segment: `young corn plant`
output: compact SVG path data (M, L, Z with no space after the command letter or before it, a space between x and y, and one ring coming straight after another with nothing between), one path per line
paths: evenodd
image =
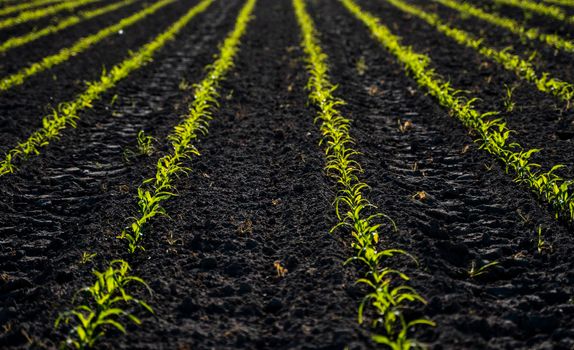
M537 250L539 254L541 254L546 251L550 251L552 250L552 246L546 242L546 241L543 236L542 231L542 226L538 226L537 237Z
M510 87L506 85L505 86L505 94L503 100L504 108L507 113L510 113L514 111L516 103L514 102L513 98L513 94L516 87Z
M347 9L370 30L375 39L381 43L404 67L407 72L411 74L419 86L423 88L465 126L476 134L476 141L481 144L481 149L485 150L497 158L505 165L507 173L514 173L516 182L523 183L550 205L554 212L556 218L562 218L570 222L574 220L574 195L571 190L574 181L562 179L556 172L564 165L555 165L547 172L540 171L540 165L532 162L529 158L541 150L536 149L526 150L518 143L510 141L510 136L515 132L509 129L502 118L491 118L499 114L495 112L480 113L474 106L475 99L468 99L461 95L461 92L454 89L430 68L431 62L430 58L426 55L414 52L411 47L402 46L399 38L395 35L375 17L362 9L352 0L339 0Z
M155 148L153 144L155 140L152 136L146 135L144 131L140 130L138 133L137 138L137 149L139 154L142 155L146 156L150 156L154 153Z
M240 11L233 30L226 38L221 46L220 52L215 62L208 66L206 76L199 84L195 85L193 93L194 99L190 105L186 119L174 128L173 132L168 137L172 149L170 153L158 159L155 176L144 181L138 190L138 203L139 211L129 226L122 231L118 238L126 240L128 244L128 250L131 254L144 249L142 242L145 228L155 216L168 216L161 203L176 195L174 181L182 174L187 174L191 169L185 166L186 161L200 154L193 143L198 137L207 133L209 122L212 118L214 109L218 106L218 88L227 73L233 66L233 61L239 48L241 38L245 33L257 0L248 0Z
M97 253L91 253L84 251L81 256L80 259L80 264L84 265L92 261L97 255Z
M87 296L85 302L59 315L55 322L55 328L65 325L70 328L64 347L79 349L92 349L98 340L110 329L115 329L126 334L126 329L123 322L124 318L139 326L142 321L129 310L133 306L139 306L153 314L152 308L145 302L129 294L127 290L128 286L135 284L143 285L152 295L151 289L141 278L129 275L130 267L128 263L122 260L113 260L104 272L92 271L96 279L93 285L83 288L78 292Z
M128 163L131 157L144 156L150 157L155 151L154 142L157 140L151 136L145 134L144 130L140 130L137 135L137 146L135 151L127 147L124 151L124 158Z
M321 144L325 150L326 160L325 171L337 185L338 191L333 204L338 221L331 231L343 229L351 233L354 239L352 245L356 254L347 260L346 264L355 262L365 267L368 272L356 282L364 285L370 290L359 305L358 322L363 324L366 307L375 316L371 325L374 330L373 340L396 349L409 349L419 343L409 335L409 330L416 325L434 326L433 322L426 319L407 320L404 310L427 302L412 288L404 283L409 279L404 273L388 268L388 260L396 256L411 256L401 249L381 249L381 233L384 221L389 221L394 227L394 222L384 214L376 211L376 207L367 200L363 192L369 187L358 178L363 169L355 159L359 153L351 147L355 141L349 136L350 121L340 113L339 108L345 102L333 95L336 88L329 80L328 73L327 57L321 49L314 24L306 9L304 0L293 0L293 4L302 35L302 47L305 53L309 78L307 86L310 100L317 108L318 113L314 123L319 123L322 135Z
M355 69L358 75L361 76L365 75L366 72L368 68L366 62L365 57L363 56L361 56L357 61L355 65Z
M474 278L485 274L488 273L489 269L499 264L499 262L497 261L491 262L484 265L480 267L477 267L476 262L472 260L471 265L471 266L468 272L470 278Z
M137 51L132 53L125 60L108 71L104 71L99 80L88 83L87 88L72 101L59 104L52 114L42 119L42 128L34 131L30 137L13 148L9 150L5 156L4 160L0 161L0 177L12 173L17 170L14 163L39 154L41 148L45 147L52 141L60 137L61 133L68 127L76 128L76 121L80 118L79 113L83 110L91 107L93 103L101 97L103 93L113 88L121 80L150 61L156 52L172 39L195 17L206 10L214 0L202 0L165 31ZM162 0L121 21L122 25L132 24L175 0ZM61 55L55 55L61 58L73 54L69 52ZM0 81L0 90L3 85ZM117 26L114 33L118 30Z

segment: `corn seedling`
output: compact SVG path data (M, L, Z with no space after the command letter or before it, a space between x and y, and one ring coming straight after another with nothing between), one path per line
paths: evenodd
M97 255L97 253L82 252L82 254L80 258L80 264L84 265L92 261Z
M142 240L145 227L154 216L167 216L166 210L159 204L175 195L174 180L181 174L186 174L191 170L183 163L200 154L192 143L198 137L207 133L209 122L212 118L213 109L218 106L218 87L228 71L233 67L233 61L239 48L240 40L245 32L255 5L256 0L248 0L240 11L233 30L223 42L218 56L214 63L208 66L206 76L199 84L195 85L193 94L194 100L190 105L186 119L174 128L173 132L168 137L172 147L172 152L160 158L157 163L155 176L144 181L138 190L138 202L139 210L131 225L124 229L118 237L127 241L129 253L134 253L138 250L143 250Z
M466 2L460 2L456 0L433 0L441 4L457 11L466 16L471 16L507 30L517 35L522 39L528 41L539 41L553 48L574 54L574 42L555 34L547 34L540 28L533 27L528 29L516 20L491 13L485 11Z
M543 3L537 2L530 0L491 0L496 3L502 5L510 6L519 8L526 12L533 13L551 18L556 20L570 23L574 23L574 17L570 16L562 9L556 6L548 5Z
M151 156L153 153L155 149L153 143L156 139L151 136L146 135L144 131L140 130L138 133L137 138L137 148L139 155Z
M182 79L178 85L179 90L182 91L188 91L192 89L193 88L193 84L189 82L184 79Z
M156 12L163 7L173 2L175 0L161 0L146 8L128 17L121 20L117 23L103 29L92 35L80 39L71 46L67 48L61 49L58 53L45 57L40 61L32 64L27 67L22 69L15 73L0 80L0 91L4 91L24 83L26 79L41 72L45 71L74 57L85 51L97 43L110 36L115 34L119 31L140 21L146 17Z
M111 262L108 268L102 272L93 270L96 280L93 285L81 289L78 293L86 294L88 298L85 302L64 313L60 314L55 323L56 329L62 325L67 325L71 328L64 346L79 349L92 349L96 343L105 333L109 329L116 329L126 334L126 329L123 323L123 319L127 319L140 326L141 320L131 313L127 308L133 306L139 306L153 314L152 308L145 302L129 294L126 290L128 285L135 284L144 285L151 295L151 290L141 278L129 275L130 267L128 263L122 260L116 260Z
M137 1L138 0L124 0L117 3L111 4L107 6L93 10L83 11L75 15L70 16L63 19L54 24L49 25L41 29L35 30L20 36L12 37L1 43L0 44L0 53L6 52L11 49L24 45L48 35L54 34L60 31L80 23L86 20L94 18L108 13L129 5Z
M564 165L556 165L546 172L540 170L540 165L531 162L530 157L541 150L535 149L525 150L518 142L510 142L509 137L514 131L510 130L502 118L492 118L498 115L494 112L481 113L473 107L476 99L468 99L462 96L460 91L454 89L430 68L431 62L430 58L426 55L414 52L411 47L403 46L397 37L373 15L363 10L352 0L340 0L345 7L370 30L374 38L378 41L404 66L405 70L413 76L419 86L423 88L454 116L459 119L464 126L473 131L481 148L499 159L504 165L507 173L513 172L515 176L515 181L529 186L531 190L549 204L555 213L556 218L561 217L569 221L574 220L574 196L571 192L573 181L561 179L555 172Z
M519 78L534 84L539 91L555 96L568 104L568 106L574 95L574 86L570 83L551 77L549 73L538 74L533 65L527 60L522 59L518 55L510 53L510 49L501 50L497 50L484 44L482 39L478 39L471 34L463 30L450 26L442 21L440 17L435 13L429 13L419 7L409 4L401 0L385 0L402 11L417 17L423 20L440 32L460 44L476 51L483 56L498 63L507 70L514 73Z
M34 132L29 138L7 152L4 160L0 162L0 176L12 173L17 169L13 163L17 160L23 160L40 153L40 148L47 146L51 141L58 138L63 130L69 127L75 127L81 111L86 108L90 108L94 102L100 98L103 93L113 88L121 80L150 61L156 52L179 33L191 19L206 10L213 0L202 0L165 31L156 37L122 62L114 67L108 72L104 71L99 80L87 83L87 89L70 102L60 103L50 116L44 117L42 121L43 127ZM142 12L131 17L134 21L139 16L145 16L172 2L174 0L164 0L154 4Z
M166 238L166 242L171 246L178 245L176 244L183 245L183 239L181 238L175 238L173 232L170 232L169 235L170 236Z
M125 148L123 155L125 161L129 163L132 157L146 156L148 157L154 154L155 149L154 142L157 140L151 136L146 135L144 131L140 130L137 135L137 146L135 151L129 148Z
M552 250L552 246L546 242L542 234L542 226L538 226L537 237L537 250L539 254L541 254L545 251L550 251Z
M366 57L362 56L357 60L355 68L358 75L361 76L365 75L366 72L368 67L367 67L366 63L365 58Z
M511 87L505 85L505 94L503 100L504 108L507 113L513 112L515 107L515 103L513 100L513 93L516 87L515 86Z
M471 266L468 272L470 278L474 278L487 273L491 267L495 266L499 264L500 263L496 261L488 263L480 267L477 267L475 261L471 261Z
M45 17L64 11L70 11L78 7L101 1L102 0L77 0L73 1L64 1L59 4L52 6L35 10L26 11L21 13L14 17L7 18L0 21L0 29L3 29Z
M59 2L61 2L64 0L36 0L38 1L33 1L17 4L19 5L14 5L5 7L1 9L0 10L0 16L2 16L10 14L15 12L24 11L28 10L32 8Z
M329 81L328 72L327 56L321 49L316 28L306 9L304 0L292 0L302 35L302 47L305 53L309 78L307 86L310 100L317 108L318 113L314 123L320 123L322 138L320 143L324 148L326 159L325 171L332 178L339 188L333 205L338 222L331 230L344 229L349 231L354 239L352 245L356 254L345 263L357 262L367 269L365 276L356 282L369 287L369 291L360 304L358 312L358 323L364 323L364 311L367 306L376 316L372 324L375 334L373 340L397 349L406 349L419 343L408 335L409 329L416 325L435 325L427 319L406 320L403 310L413 304L426 302L413 288L406 285L407 275L386 266L388 259L394 256L411 256L401 249L379 249L380 237L384 219L394 224L385 214L374 212L377 208L365 198L364 191L369 187L358 179L362 169L355 158L359 153L352 148L354 141L349 134L350 121L340 113L339 107L344 104L343 100L332 95L337 88Z

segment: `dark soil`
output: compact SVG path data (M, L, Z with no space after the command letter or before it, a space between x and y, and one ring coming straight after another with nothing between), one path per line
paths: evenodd
M144 322L141 327L129 326L127 336L112 332L99 344L102 349L341 349L372 349L368 329L356 323L357 308L364 291L353 284L360 272L342 263L352 254L350 236L344 232L328 234L335 221L332 206L334 184L323 174L324 158L314 110L307 102L306 73L291 1L259 0L233 69L221 87L221 105L197 147L202 154L191 161L191 173L177 182L178 195L165 205L170 217L155 220L145 240L146 251L133 258L126 254L124 244L115 238L136 211L135 193L142 180L152 175L158 157L169 150L164 140L192 100L190 85L201 80L221 41L231 29L243 1L218 1L195 19L146 66L134 73L83 114L77 129L65 130L61 138L11 176L0 178L0 347L9 349L54 348L65 335L52 327L58 312L71 307L74 291L92 282L91 269L101 269L110 259L122 257L130 261L134 274L148 281L155 294L147 297L157 316L137 312ZM407 272L413 285L429 302L419 313L437 322L437 328L417 329L418 337L435 349L572 349L574 345L574 288L572 227L554 220L551 211L477 146L460 123L419 90L401 67L337 1L317 0L308 3L330 63L332 80L340 86L336 93L347 102L343 112L353 120L351 129L370 190L369 199L397 222L398 232L388 230L383 244L407 250L419 259L419 267L397 259L390 264ZM24 86L0 96L2 149L6 149L35 128L50 103L68 99L82 89L77 80L91 80L99 75L102 63L109 67L155 36L194 3L179 1L133 27L132 35L107 40L58 68L35 77ZM430 54L438 70L456 85L482 97L481 110L500 109L503 84L515 82L514 76L492 65L479 69L482 60L475 53L450 43L418 20L404 16L381 1L360 1L417 48ZM528 146L548 143L542 159L545 165L561 162L572 166L572 141L555 139L560 120L572 119L572 112L556 112L557 100L537 93L529 84L521 83L515 92L519 111L507 115L511 127L519 130L518 139ZM125 155L135 148L139 129L156 138L156 151L151 157ZM490 261L500 262L484 275L471 279L467 273L473 261L481 266ZM571 62L555 61L549 56L539 63L554 62L557 72L571 70ZM537 230L539 226L550 248L537 252ZM98 253L93 262L79 264L83 252ZM289 270L284 278L276 275L275 261ZM408 120L414 124L407 132L400 132L398 125ZM94 28L112 23L111 16L102 16ZM362 76L356 66L363 57L367 69ZM428 193L425 201L412 198L419 190ZM52 52L50 40L42 41L44 53ZM120 11L124 16L138 9L131 6ZM68 36L83 36L80 26ZM469 20L469 29L480 28Z

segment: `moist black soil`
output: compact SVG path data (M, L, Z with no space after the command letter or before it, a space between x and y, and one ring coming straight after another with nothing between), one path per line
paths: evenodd
M154 292L135 291L155 308L155 316L136 311L144 325L128 327L128 335L111 332L98 346L103 349L341 349L374 349L367 326L357 325L357 307L365 291L353 284L361 272L342 263L353 254L348 232L328 233L337 220L331 205L335 194L332 181L323 174L324 158L314 109L308 104L305 86L307 79L297 24L290 1L259 0L233 69L221 86L220 105L206 135L196 143L201 155L190 162L191 172L177 182L178 195L165 205L170 217L156 220L146 234L145 251L131 258L116 237L136 211L135 193L142 180L152 175L158 157L169 150L165 137L181 119L192 97L192 84L202 79L222 40L231 29L243 1L218 1L195 19L146 66L134 73L83 114L77 128L63 131L62 138L44 149L42 154L26 162L17 173L0 179L0 344L6 349L55 348L65 336L52 326L59 312L71 307L74 291L92 282L91 269L102 269L109 260L120 256L130 261L134 274L147 280ZM407 250L419 260L419 266L400 260L388 262L410 274L411 282L429 302L415 312L436 321L437 327L416 330L417 337L435 349L571 349L574 345L574 272L569 256L573 248L571 226L555 220L549 209L475 144L462 125L416 87L393 57L369 36L368 31L337 2L321 0L309 3L339 96L345 100L344 113L353 120L351 130L364 169L363 180L371 186L368 198L397 222L398 231L386 229L383 245ZM76 81L97 78L103 63L108 67L120 61L128 51L150 40L194 3L180 1L134 26L132 34L107 40L56 69L38 75L23 86L0 96L2 148L6 149L33 130L50 104L67 99L81 90ZM480 109L500 109L504 83L516 83L515 77L492 64L480 69L483 60L471 51L450 43L429 27L379 1L360 1L403 37L405 42L431 55L438 72L451 79L453 85L480 95ZM530 84L521 82L515 92L519 111L507 115L510 126L518 130L517 139L531 147L545 142L542 164L572 164L572 141L553 137L563 122L572 118L571 111L560 111L556 99L539 94ZM139 129L156 138L154 154L148 157L131 155ZM539 63L551 62L557 74L571 70L571 63L546 55ZM499 263L482 276L471 278L468 272L472 264L480 266L495 260ZM112 16L102 16L87 33L113 22ZM48 39L35 52L49 54L55 49ZM537 251L539 226L548 249ZM97 253L92 262L79 263L83 252ZM273 265L278 262L289 271L279 278ZM80 27L65 35L75 38L85 34ZM131 6L119 12L125 16L139 8ZM413 124L406 132L398 128L408 120ZM18 54L6 61L16 68ZM467 19L468 30L481 26ZM421 190L427 194L423 201L414 196Z

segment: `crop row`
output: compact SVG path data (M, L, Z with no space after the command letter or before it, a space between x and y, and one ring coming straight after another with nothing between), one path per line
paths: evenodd
M481 55L498 63L506 69L516 74L519 78L524 79L536 85L537 89L542 92L558 97L569 105L570 102L574 96L574 85L556 78L551 77L549 73L537 73L534 66L527 60L521 58L517 55L510 53L509 49L501 50L495 49L484 44L483 40L475 37L471 34L463 30L452 27L442 21L440 17L436 14L427 12L419 7L407 3L401 0L385 0L394 6L405 12L415 16L423 20L440 32L458 43L474 50L481 54Z
M56 66L85 51L102 40L115 34L119 31L140 21L169 4L173 3L175 0L161 0L130 16L123 19L116 23L101 30L94 34L82 38L75 42L72 46L62 49L55 54L45 57L40 61L33 63L27 67L22 69L11 75L0 79L0 91L4 91L16 86L23 84L27 78Z
M359 305L359 323L363 323L365 310L373 310L376 316L372 324L374 331L372 338L375 342L386 345L394 349L408 349L419 346L418 342L409 336L409 330L416 325L435 325L432 321L425 319L408 320L403 311L413 304L426 302L415 289L405 284L409 278L403 273L390 267L388 260L395 256L413 257L403 250L380 247L389 239L382 234L383 223L385 219L392 221L369 202L364 193L369 186L358 178L362 169L355 157L360 153L353 148L354 141L350 135L350 121L341 114L339 106L345 104L342 99L334 96L336 88L329 80L328 71L327 56L321 49L317 31L312 20L305 7L304 0L293 0L296 14L303 38L301 46L306 54L307 69L310 77L307 85L310 100L318 110L315 122L320 124L321 141L326 157L325 171L333 179L337 186L337 194L333 205L337 216L338 222L331 231L342 228L350 232L355 241L351 244L356 254L346 262L356 261L366 269L365 275L356 282L366 285L370 290Z
M61 20L54 24L49 25L41 29L34 30L21 36L12 37L0 44L0 54L14 48L24 45L48 35L54 34L67 28L93 18L103 15L134 3L139 0L123 0L116 3L92 10L82 11L77 14L72 15Z
M101 1L102 0L77 0L75 1L68 1L48 7L35 10L26 11L21 13L14 17L7 18L3 20L0 20L0 29L4 29L27 22L45 17L64 11L70 11L78 7Z
M569 16L566 11L556 6L548 5L543 3L537 2L530 0L491 0L498 4L516 7L529 12L555 19L556 20L574 24L574 16Z
M41 6L54 3L60 2L63 0L34 0L36 1L32 1L9 6L0 9L0 16L2 16L10 14L16 12L27 10L32 8Z
M418 83L423 88L441 104L477 135L477 142L481 143L481 148L495 156L503 162L507 172L512 171L516 177L516 181L527 184L530 188L550 205L558 217L562 217L569 221L574 220L574 196L571 192L572 181L562 179L555 171L564 165L556 165L546 172L540 170L540 165L531 162L530 157L541 150L537 149L525 150L519 143L510 141L510 135L516 132L507 128L506 124L502 118L488 119L499 114L495 112L480 113L473 105L476 99L467 99L440 77L430 68L431 60L427 55L415 52L409 47L402 45L398 37L394 34L373 15L363 10L352 0L340 0L349 11L369 28L372 34L389 52L393 54Z
M219 54L213 63L208 66L205 78L193 88L193 101L189 106L188 115L183 122L175 126L173 131L168 137L173 150L158 160L155 177L145 180L138 189L139 218L131 225L132 233L123 232L118 238L128 240L130 254L144 249L141 243L145 226L156 216L166 214L160 203L173 196L176 189L173 183L178 176L191 170L184 164L193 155L199 155L192 142L200 135L207 132L207 127L213 111L218 105L218 86L232 66L242 38L251 19L256 0L247 0L237 18L234 28L221 45ZM64 312L57 318L56 325L66 324L69 328L69 334L66 343L78 349L91 348L97 340L105 335L106 330L113 328L125 333L124 318L138 325L141 320L128 311L129 305L139 305L153 314L153 310L147 303L132 296L126 289L131 284L147 285L142 279L128 274L130 269L128 262L121 260L114 260L104 272L94 272L96 280L92 286L80 289L87 293L88 298L80 305L75 306L72 310ZM204 11L214 0L203 0L179 20L160 37L170 38L178 32L197 14Z
M455 0L433 0L441 4L457 11L464 15L474 17L494 25L505 29L517 35L524 40L536 40L546 44L556 49L562 50L566 52L574 53L574 42L555 34L544 33L541 28L527 28L514 19L504 17L491 13L485 11L466 2L462 2Z

